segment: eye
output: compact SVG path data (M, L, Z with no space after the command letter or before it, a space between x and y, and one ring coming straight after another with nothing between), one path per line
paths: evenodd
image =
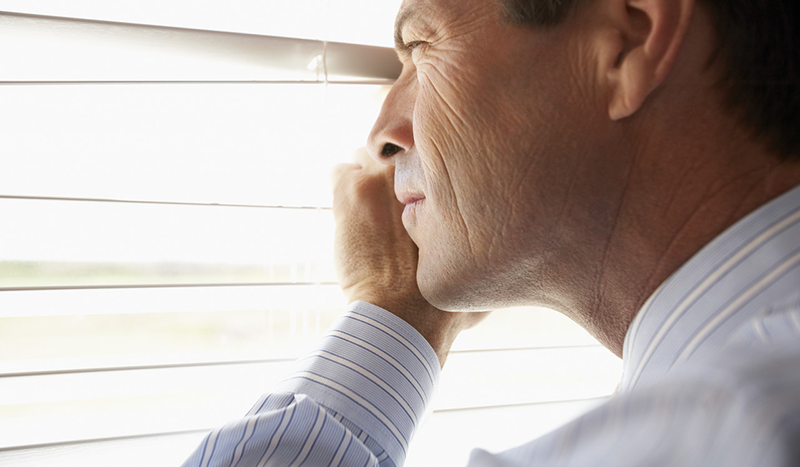
M403 44L403 48L407 53L411 53L415 50L421 48L419 47L428 45L428 42L424 41L416 40L418 41L410 41Z
M404 48L408 50L413 50L418 47L427 43L424 41L411 41L409 42L404 44Z

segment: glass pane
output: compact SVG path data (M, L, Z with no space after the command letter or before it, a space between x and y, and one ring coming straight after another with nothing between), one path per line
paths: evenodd
M485 352L457 353L449 356L444 369L434 405L436 410L448 410L491 406L574 400L607 396L613 392L621 377L622 361L606 349L600 346L580 348L558 348Z
M495 311L477 326L461 333L453 344L452 351L457 352L463 351L536 347L591 346L601 345L585 330L564 315L550 309L535 307L522 307Z
M0 448L18 445L36 444L214 428L244 415L263 393L267 391L291 371L291 363L259 363L209 367L138 370L8 378L0 379Z
M5 11L153 25L312 39L364 44L394 47L393 36L394 19L402 0L348 0L238 1L233 4L215 0L146 0L109 2L101 0L0 0L0 10Z
M599 405L603 400L577 401L488 409L434 413L424 422L414 437L404 467L429 467L433 465L466 465L471 449L481 447L494 453L514 447L541 436ZM31 450L0 452L0 464L18 467L77 467L111 465L118 467L135 467L157 465L180 465L205 437L205 433L195 433L93 443L84 445L47 447Z
M337 286L313 286L210 287L6 292L0 295L0 374L99 368L109 368L297 358L314 345L341 311L346 301ZM586 332L562 316L548 310L534 309L501 310L475 328L461 335L454 346L453 355L477 351L560 346L599 346Z
M4 11L120 22L246 33L323 40L327 0L258 1L252 0L225 2L218 0L126 0L110 2L106 0L0 0L0 11Z
M573 402L547 403L534 405L446 412L436 412L420 428L410 445L409 452L404 467L455 466L466 466L471 451L477 447L493 452L499 452L513 448L542 436L599 405L603 400L588 400Z
M243 81L325 81L314 59L323 53L323 43L319 41L299 41L292 39L124 25L0 14L0 59L5 65L0 72L0 80L13 82L40 81L208 81L220 80Z
M379 85L296 85L198 84L194 85L85 85L63 86L0 86L0 147L5 169L0 172L0 195L13 195L293 206L330 206L330 171L337 162L350 161L355 148L364 145L387 89Z
M218 366L117 371L4 378L0 381L0 448L15 445L214 428L243 415L258 398L291 371L291 363L254 363ZM512 351L500 356L480 353L453 355L445 368L441 388L433 405L434 410L491 406L501 403L534 403L598 397L609 394L615 385L619 360L602 348ZM464 392L465 387L475 388Z
M374 45L394 48L394 21L402 0L330 0L327 22L327 38L331 41Z
M0 318L0 374L9 374L89 369L194 364L199 363L291 359L297 358L314 347L324 332L341 312L344 300L337 287L329 286L321 290L308 287L289 293L295 303L282 303L279 290L253 294L247 287L216 294L218 310L206 311L212 306L197 306L194 311L156 313L160 308L149 308L149 300L141 300L141 313L114 313L113 301L108 307L109 314L38 316ZM210 295L200 290L191 290L184 293L186 301L172 306L176 309L188 309ZM80 291L84 294L103 294L96 291ZM328 308L312 308L322 303ZM230 301L220 303L226 294ZM251 301L250 307L242 304L245 300ZM262 298L257 304L253 295ZM48 309L59 306L54 302Z
M16 467L78 467L101 466L128 467L157 466L180 466L206 436L205 432L156 436L150 437L89 443L64 446L52 446L0 452L0 465L12 465Z
M288 209L100 202L0 199L0 214L4 220L4 228L0 230L0 244L6 245L0 253L0 287L152 284L334 282L332 242L334 227L332 212L320 209Z

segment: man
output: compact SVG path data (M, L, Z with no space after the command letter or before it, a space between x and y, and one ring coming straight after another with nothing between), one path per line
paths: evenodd
M186 465L399 465L455 336L484 317L473 311L536 304L559 310L583 326L626 363L618 397L542 439L496 456L476 449L469 465L615 465L798 465L800 458L800 181L800 7L791 1L719 0L406 0L398 16L396 35L403 71L388 97L367 145L373 159L337 168L335 188L339 274L344 292L354 303L315 353L274 394L264 397L247 417L211 434Z

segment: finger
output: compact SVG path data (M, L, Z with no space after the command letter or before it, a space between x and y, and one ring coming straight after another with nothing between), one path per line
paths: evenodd
M377 163L369 154L365 147L360 147L354 152L353 156L354 162L362 167L373 167Z
M339 184L344 176L356 170L364 168L372 167L375 162L368 153L365 147L359 147L353 154L353 163L340 163L335 165L331 173L331 177L332 187L335 189Z
M332 168L331 175L331 185L334 190L339 186L344 178L354 171L359 169L359 167L352 163L339 163Z
M389 164L382 163L376 160L369 154L365 147L361 147L353 153L354 163L371 173L384 172L392 172L394 166Z

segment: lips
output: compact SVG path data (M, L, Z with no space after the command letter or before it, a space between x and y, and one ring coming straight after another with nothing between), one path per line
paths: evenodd
M398 200L403 204L407 206L416 203L425 199L425 196L419 193L407 192L397 192L396 195Z
M412 192L397 192L396 195L399 201L405 205L402 216L402 220L405 227L410 233L418 221L417 217L425 199L425 196L420 193Z

